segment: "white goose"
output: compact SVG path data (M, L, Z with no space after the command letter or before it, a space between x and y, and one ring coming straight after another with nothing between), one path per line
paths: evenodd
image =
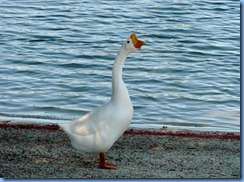
M133 52L140 49L145 42L138 40L136 35L132 34L129 39L123 42L119 52L114 62L112 73L112 93L111 100L107 103L99 107L88 113L79 119L75 121L71 122L67 124L60 124L60 126L66 133L69 137L72 145L75 149L86 152L96 152L100 153L100 168L109 169L118 169L117 165L113 164L110 164L105 161L105 153L110 149L113 144L124 132L128 127L131 122L133 114L133 107L126 86L123 81L122 76L122 71L123 65L128 55Z

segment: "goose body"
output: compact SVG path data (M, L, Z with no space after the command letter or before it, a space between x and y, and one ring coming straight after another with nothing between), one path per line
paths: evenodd
M60 126L70 138L72 146L76 149L80 151L89 152L95 152L100 153L100 167L110 169L117 169L117 165L111 165L105 162L105 153L110 149L113 144L124 132L130 124L133 116L133 108L127 88L123 81L122 77L122 73L123 65L128 55L133 52L141 48L144 43L143 41L138 40L135 34L132 34L128 40L124 41L116 58L114 62L112 73L112 94L111 98L109 102L93 110L85 115L79 119L74 121L67 124L60 124Z
M132 120L133 110L132 106L130 102L126 103L129 107L121 107L111 101L110 102L97 108L85 115L81 118L67 125L62 125L63 130L65 131L70 138L72 146L76 149L81 151L88 152L104 152L108 151L113 144L124 132L128 127Z

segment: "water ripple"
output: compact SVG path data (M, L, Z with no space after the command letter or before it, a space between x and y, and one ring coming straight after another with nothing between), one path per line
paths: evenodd
M45 1L10 1L2 0L0 4L0 52L1 56L0 75L0 119L14 119L18 121L26 120L40 122L66 122L78 118L90 110L108 101L111 94L111 72L113 61L122 42L132 33L137 33L140 37L148 42L141 51L130 55L125 64L123 76L129 90L135 111L131 126L160 128L164 125L172 128L229 131L239 131L240 125L240 63L239 24L240 20L239 11L239 2L231 1L166 1L162 2L157 0L140 2L134 1L102 1L98 2L66 0L59 2L49 0Z

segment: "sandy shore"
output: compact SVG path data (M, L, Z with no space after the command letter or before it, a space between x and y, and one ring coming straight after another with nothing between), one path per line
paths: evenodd
M84 153L78 153L72 147L66 134L55 126L16 125L0 124L0 177L3 178L240 178L240 135L227 133L222 134L210 133L193 133L162 131L127 131L113 146L106 155L109 162L115 163L119 166L119 170L107 170L98 168L98 154Z

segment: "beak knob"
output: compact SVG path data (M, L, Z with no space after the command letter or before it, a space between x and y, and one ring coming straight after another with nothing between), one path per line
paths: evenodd
M142 45L146 44L146 42L142 41L137 38L136 34L132 34L130 37L132 41L135 48L140 49L141 49Z

